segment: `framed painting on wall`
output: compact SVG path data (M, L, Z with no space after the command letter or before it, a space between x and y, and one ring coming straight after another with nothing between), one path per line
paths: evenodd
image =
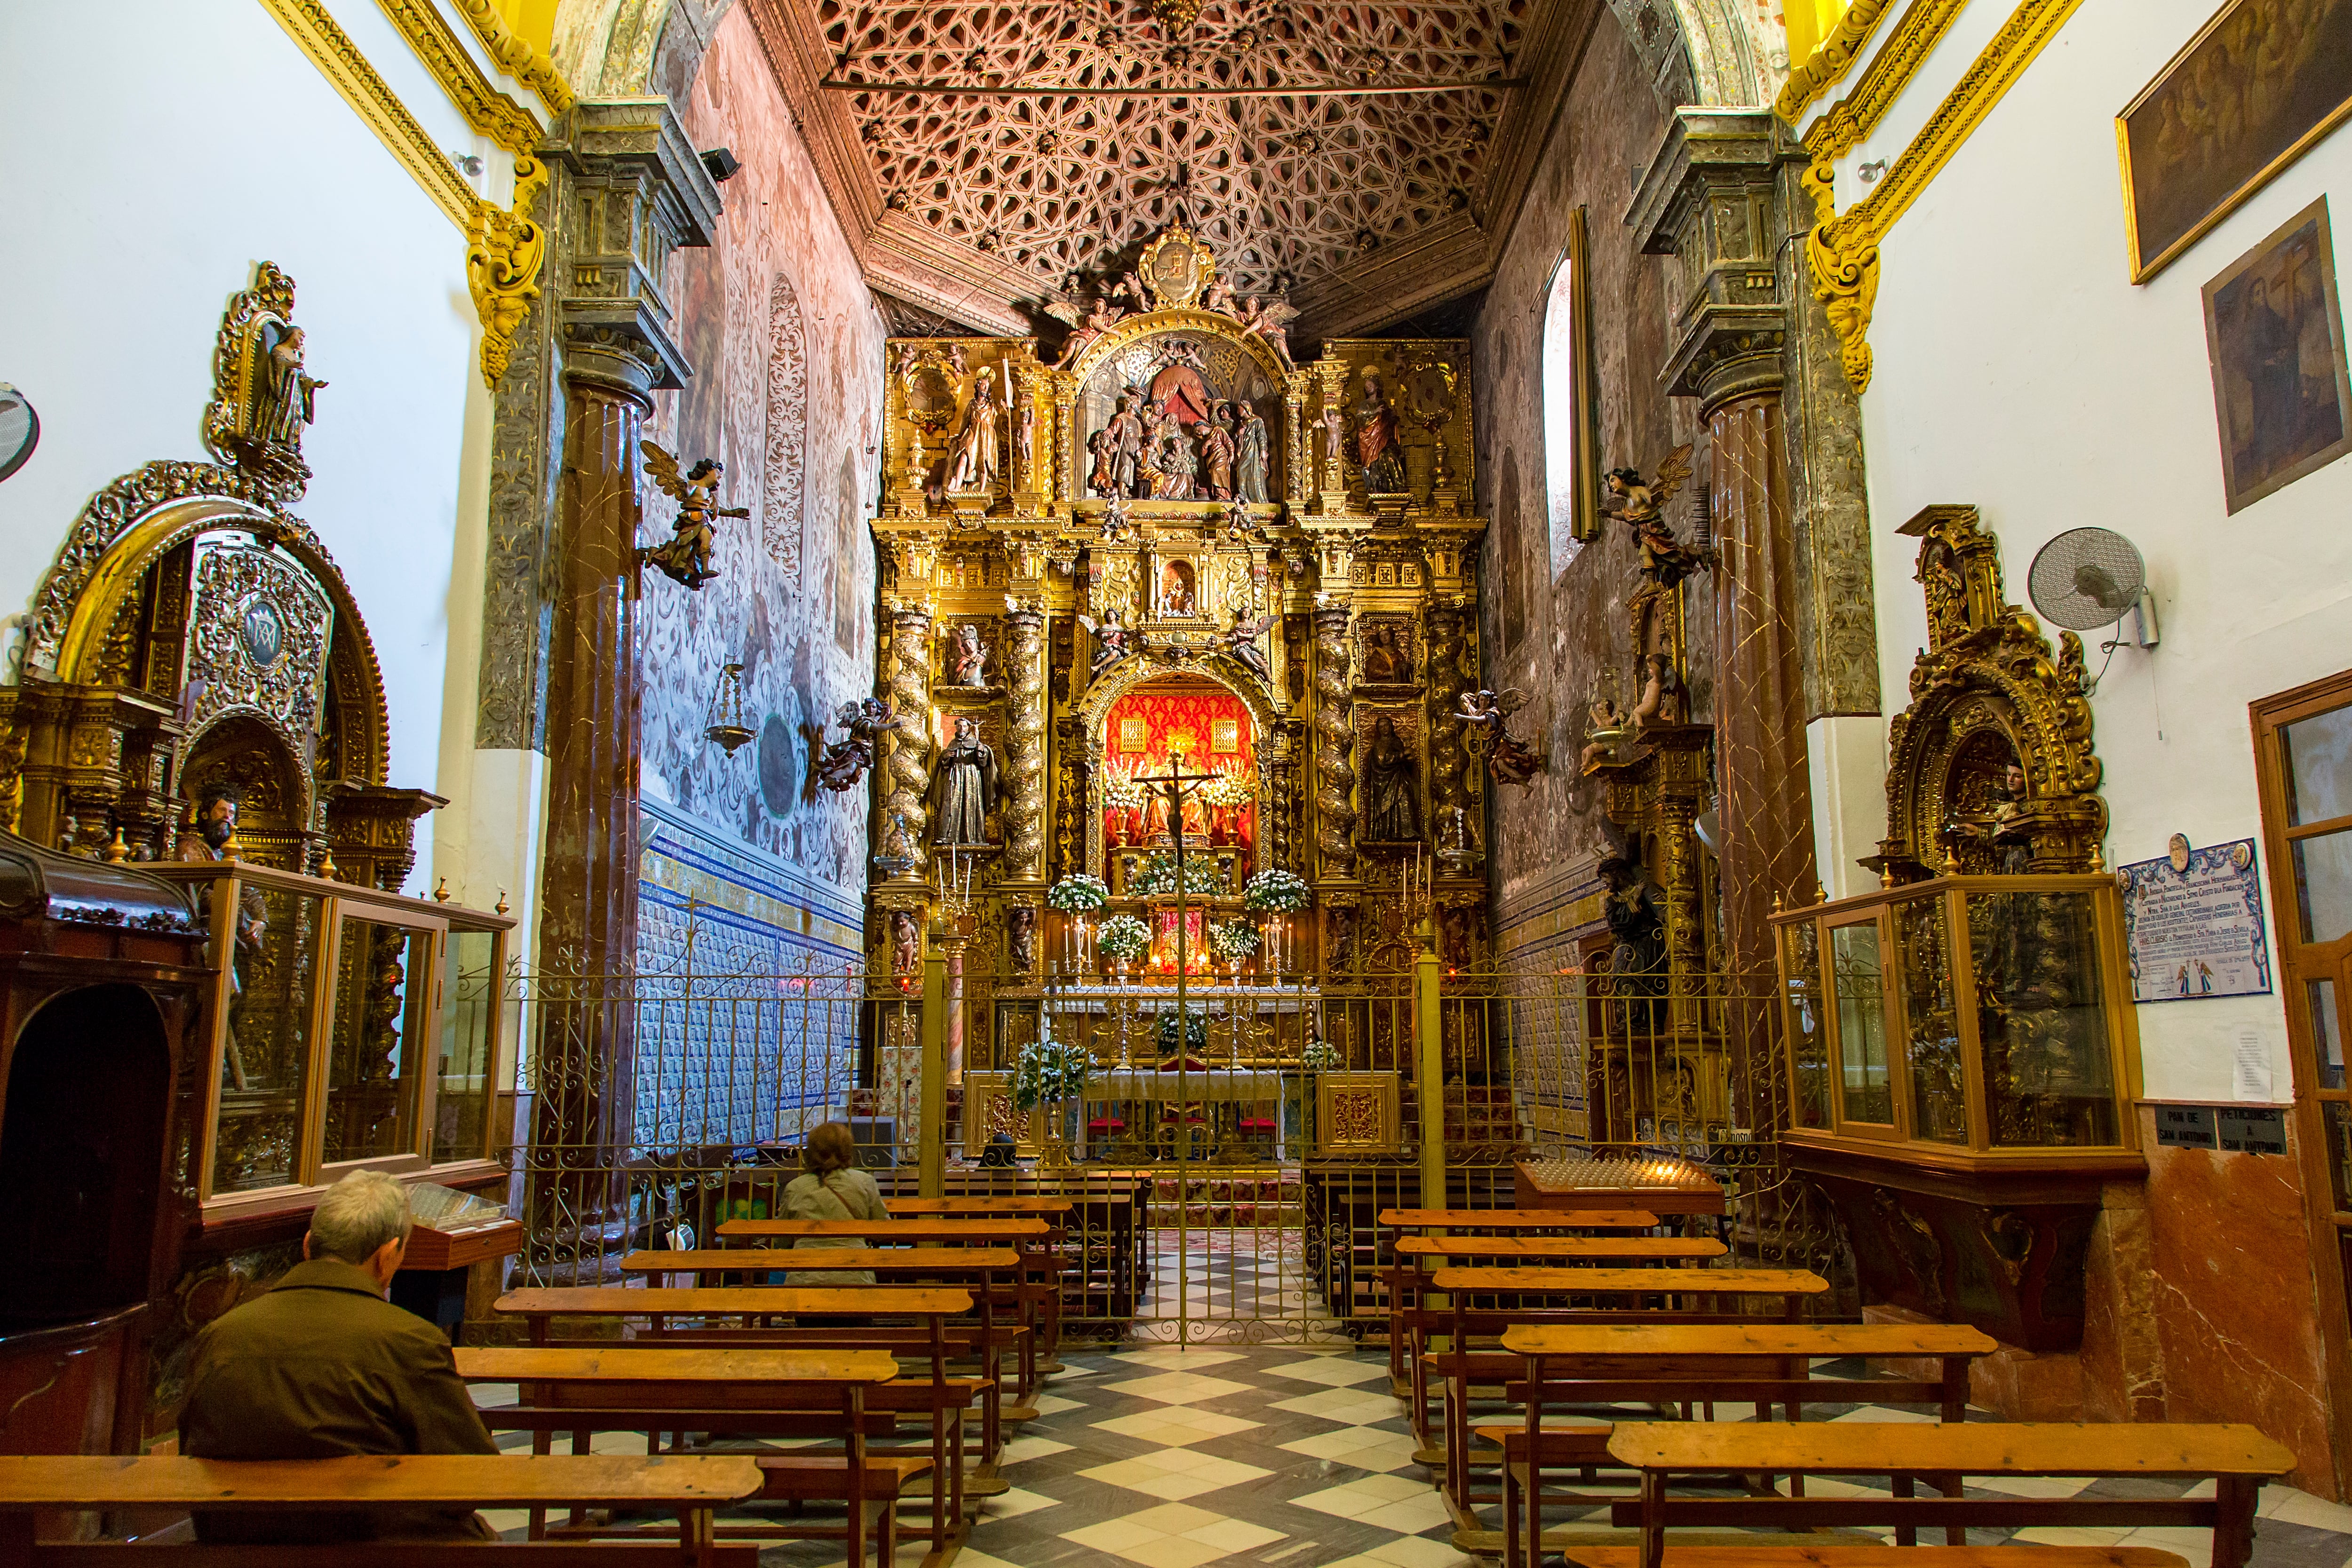
M2352 402L2326 198L2321 197L2205 286L2203 296L2228 510L2232 513L2352 451Z
M2145 282L2352 113L2352 0L2230 0L2116 118L2133 282Z

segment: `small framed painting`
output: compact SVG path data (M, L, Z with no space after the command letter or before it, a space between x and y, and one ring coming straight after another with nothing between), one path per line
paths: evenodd
M1238 719L1220 718L1212 721L1211 751L1213 754L1226 755L1238 754L1240 748L1240 731Z
M2203 299L2221 450L2227 510L2232 513L2352 451L2352 402L2326 198L2322 196L2205 286Z
M1129 715L1119 721L1118 742L1118 750L1124 752L1142 752L1149 749L1150 723L1148 718L1139 715Z
M2133 281L2147 280L2352 113L2352 0L2229 0L2116 119Z

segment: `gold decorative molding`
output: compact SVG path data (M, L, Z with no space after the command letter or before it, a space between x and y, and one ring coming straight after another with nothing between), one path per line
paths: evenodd
M517 36L489 0L451 0L484 49L503 71L533 90L551 114L560 115L572 108L576 99L552 60Z
M1804 133L1804 143L1817 163L1833 163L1873 132L1915 76L1966 5L1968 0L1913 0L1882 47L1870 59L1853 92L1840 99Z
M1793 127L1801 112L1843 77L1864 45L1893 5L1895 0L1855 0L1830 34L1804 59L1794 66L1775 101L1775 112Z
M379 5L473 128L518 158L527 156L539 142L541 127L530 112L488 80L433 0L378 0Z
M447 155L372 67L318 0L259 0L425 193L462 231L471 232L478 199Z
M2082 0L2023 0L1865 200L1841 216L1835 212L1832 157L1815 148L1815 162L1803 177L1820 216L1806 242L1815 290L1841 340L1843 368L1857 394L1867 389L1873 360L1866 339L1878 283L1879 247L1883 238L2076 9ZM1958 0L1916 0L1915 11L1937 3L1958 5Z
M539 291L538 280L546 255L548 237L544 228L527 216L531 203L548 180L547 165L533 157L517 156L513 210L505 212L487 201L479 204L467 257L468 284L483 330L479 361L486 385L495 390L510 357L513 338Z

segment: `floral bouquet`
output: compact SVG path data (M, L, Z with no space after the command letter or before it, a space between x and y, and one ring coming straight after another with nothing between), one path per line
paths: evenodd
M1067 913L1087 913L1101 909L1109 900L1109 890L1104 880L1087 874L1080 873L1066 877L1055 884L1047 893L1045 902L1054 909Z
M1210 1047L1206 1017L1188 1007L1181 1022L1184 1054L1197 1058L1205 1058ZM1165 1057L1178 1054L1179 1021L1177 1015L1171 1011L1160 1016L1155 1026L1154 1038L1157 1054Z
M1318 1037L1309 1038L1302 1050L1300 1058L1302 1066L1311 1071L1336 1069L1343 1065L1340 1054L1338 1049Z
M1150 930L1144 921L1131 914L1118 914L1105 921L1097 932L1097 944L1100 952L1109 958L1122 963L1134 961L1149 950L1151 941Z
M1307 909L1312 903L1311 890L1304 879L1291 872L1277 868L1270 868L1257 873L1250 879L1243 890L1245 906L1255 910L1291 912Z
M1178 889L1178 867L1171 855L1154 855L1129 882L1129 894L1140 898L1174 895ZM1222 898L1230 893L1220 869L1213 861L1188 859L1183 866L1182 892L1189 898Z
M1255 797L1255 781L1246 775L1221 772L1212 780L1201 787L1201 795L1212 805L1222 807L1232 807L1248 804Z
M1248 960L1258 949L1261 940L1255 927L1237 921L1222 923L1212 927L1209 935L1210 944L1219 958L1230 964L1237 965Z
M1057 1041L1049 1035L1020 1048L1016 1056L1012 1089L1017 1109L1028 1112L1043 1104L1056 1103L1082 1097L1094 1062L1090 1053L1076 1045Z

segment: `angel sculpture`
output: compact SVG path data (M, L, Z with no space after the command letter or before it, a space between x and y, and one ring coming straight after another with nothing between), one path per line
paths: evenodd
M1534 774L1548 769L1548 759L1509 735L1507 726L1507 717L1527 704L1528 695L1517 688L1497 692L1491 689L1464 692L1456 716L1481 739L1473 742L1473 751L1486 751L1488 772L1498 783L1528 787Z
M1591 726L1587 733L1587 742L1578 757L1580 773L1589 773L1597 763L1609 758L1616 742L1622 738L1627 723L1626 717L1613 699L1604 696L1597 699L1589 709Z
M1657 650L1653 646L1658 602L1695 572L1712 565L1712 552L1680 543L1664 516L1664 506L1691 475L1690 445L1686 443L1672 451L1660 465L1655 479L1645 481L1636 469L1619 468L1605 476L1603 513L1628 524L1639 552L1639 569L1644 584L1628 603L1636 657L1645 658Z
M1271 684L1271 668L1265 654L1257 638L1276 620L1272 615L1262 615L1248 620L1244 620L1241 606L1235 605L1232 625L1218 636L1218 644L1225 653L1251 670L1261 682Z
M1201 293L1200 309L1216 313L1238 317L1239 311L1235 296L1226 279L1220 276L1211 278Z
M1090 677L1098 675L1109 666L1139 650L1140 646L1135 632L1124 626L1117 606L1106 608L1101 623L1083 615L1076 617L1093 637L1097 646L1090 668Z
M1148 312L1153 309L1153 297L1149 287L1136 271L1130 269L1122 273L1109 289L1109 298L1114 301L1124 300L1129 302L1127 308L1137 312Z
M1286 371L1293 368L1286 335L1289 325L1301 312L1278 297L1251 297L1242 301L1235 315L1242 324L1244 335L1257 334L1268 344Z
M1048 303L1045 308L1048 314L1073 329L1065 340L1057 368L1066 368L1072 365L1087 346L1128 313L1107 296L1096 299L1082 313L1074 304L1058 301Z
M679 501L680 510L673 524L673 539L660 546L638 548L637 560L652 564L688 589L698 591L702 584L719 574L710 563L716 519L750 517L748 508L719 508L716 503L724 471L722 464L706 457L681 477L677 458L656 443L643 440L646 470L659 489Z
M848 740L827 743L816 765L817 779L827 789L839 794L855 787L866 770L873 765L880 735L890 724L894 713L888 703L871 697L844 704L832 721L848 731Z

